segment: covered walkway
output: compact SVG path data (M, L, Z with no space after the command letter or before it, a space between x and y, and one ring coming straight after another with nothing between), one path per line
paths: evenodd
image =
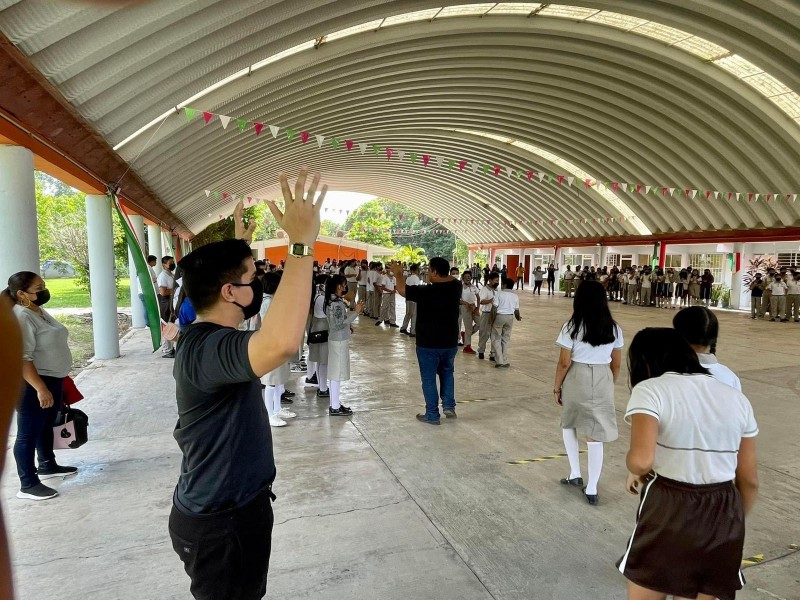
M298 419L273 433L277 466L274 543L268 598L329 600L458 599L615 599L623 596L624 580L613 568L633 525L636 500L623 491L629 428L620 422L621 440L607 446L600 507L589 507L580 495L557 484L567 465L562 458L513 465L509 462L562 453L557 411L551 393L556 354L553 342L561 323L568 317L571 303L559 296L534 298L522 293L523 321L514 326L510 370L494 370L489 363L459 354L456 373L459 418L434 429L412 418L422 402L411 339L362 319L353 340L353 380L344 388L344 400L356 410L352 419L333 420L326 415L327 405L301 386L301 374L293 379ZM55 484L62 496L47 503L24 503L15 499L14 460L8 459L0 495L7 509L19 598L55 598L69 585L70 595L88 600L186 599L188 584L165 529L181 455L170 433L177 417L171 363L149 352L147 332L137 331L121 343L122 359L98 362L81 374L78 383L88 398L80 406L91 416L91 442L68 456L81 469L78 476ZM800 414L800 389L797 382L797 324L751 321L745 314L721 311L720 360L739 374L762 429L758 442L761 497L747 524L746 556L763 555L764 562L745 569L748 584L737 599L800 599L800 555L789 547L800 542L797 499L800 495L800 443L795 432ZM675 311L613 306L628 342L642 326L668 325ZM619 414L628 400L625 369L615 395Z

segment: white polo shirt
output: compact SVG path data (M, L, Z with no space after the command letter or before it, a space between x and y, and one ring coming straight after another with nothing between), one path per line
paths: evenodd
M780 280L776 280L769 284L768 288L772 293L773 296L785 296L787 293L787 285L784 281Z
M351 266L347 266L344 271L344 275L349 283L357 283L359 274L358 269Z
M163 287L172 290L174 287L174 276L170 271L165 269L158 275L157 280L157 288Z
M790 295L800 295L800 280L790 279L787 285L787 293Z
M375 290L374 283L379 279L379 275L375 270L370 270L367 274L367 292L371 291L374 292Z
M708 375L667 374L641 382L633 388L625 416L626 422L630 423L633 414L644 414L658 419L658 436L653 469L660 475L678 481L698 485L728 482L735 478L739 448L742 437L756 437L759 431L750 402L742 393Z
M465 287L462 281L462 293L461 298L465 301L477 306L477 300L479 292L477 287L471 284Z
M709 370L709 371L714 378L733 387L739 391L743 390L739 379L732 370L718 362L717 357L713 354L702 354L698 353L698 358L701 366Z
M383 275L380 280L380 283L383 287L383 293L387 294L391 292L395 289L396 282L394 278L387 275Z
M611 343L595 346L583 341L582 331L577 335L574 341L571 336L572 328L567 321L562 327L556 342L558 346L571 351L571 358L573 362L596 365L611 364L611 353L617 349L621 349L624 345L624 341L622 331L619 325L615 326L615 340Z
M495 298L495 291L487 286L484 286L479 293L479 300L483 301ZM486 313L491 312L492 304L480 304L480 313Z
M416 274L412 274L407 277L406 281L406 285L409 286L413 285L417 286L421 284L421 280Z
M503 290L496 294L493 304L497 307L497 315L512 315L520 308L519 297L514 293L507 290Z
M359 276L358 282L359 286L366 286L367 284L368 277L369 271L365 269L362 269Z

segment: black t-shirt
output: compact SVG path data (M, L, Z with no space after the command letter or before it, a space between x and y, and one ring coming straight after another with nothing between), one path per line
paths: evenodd
M262 396L260 381L251 369L247 348L252 331L242 331L210 323L194 323L185 329L177 346L173 374L176 381L176 392L179 417L174 436L183 454L180 476L174 497L176 507L184 513L213 513L243 505L263 491L275 478L275 468L269 419Z
M459 334L458 323L462 284L459 280L455 280L422 286L406 286L406 299L417 303L416 345L422 348L451 348L457 346Z
M555 276L555 269L551 267L547 267L547 279L549 280L553 280L554 282Z
M763 297L763 288L759 287L755 287L751 289L751 296L754 297Z

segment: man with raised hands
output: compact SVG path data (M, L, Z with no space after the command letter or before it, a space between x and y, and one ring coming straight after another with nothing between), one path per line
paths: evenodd
M185 292L197 311L198 320L185 329L176 350L174 371L179 418L173 434L183 455L179 480L174 493L169 529L173 546L191 580L191 593L197 600L262 598L266 593L273 521L272 486L276 473L268 414L263 401L259 378L294 357L303 335L310 301L314 243L320 229L320 210L328 186L323 186L318 199L314 202L321 175L316 174L306 192L307 170L302 169L292 192L285 174L279 177L286 209L282 213L273 201L268 203L273 216L289 237L290 249L279 288L259 331L238 331L238 324L258 313L263 295L247 239L232 239L203 246L181 259ZM235 214L236 234L249 239L253 228L244 229L238 206Z

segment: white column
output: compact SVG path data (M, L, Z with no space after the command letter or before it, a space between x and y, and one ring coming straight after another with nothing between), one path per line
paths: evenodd
M475 259L475 252L472 250L468 250L468 266L471 268L474 263Z
M157 225L147 225L148 243L148 253L154 255L157 259L154 269L157 275L162 271L161 262L161 258L164 256L162 244L161 228Z
M12 274L22 271L40 272L40 264L33 159L32 151L20 146L0 145L0 289L5 289L8 279Z
M599 266L601 267L606 266L608 253L608 247L604 246L600 246L600 251Z
M145 310L143 304L139 297L140 288L137 276L137 269L130 250L129 251L130 292L131 299L132 323L132 328L142 328L146 327ZM144 248L144 220L142 216L132 214L129 218L135 235L141 247Z
M188 251L190 254L193 250L193 244L190 240L190 242L188 242ZM372 260L371 251L368 251L368 260Z
M734 272L732 273L731 290L731 296L730 307L736 309L744 307L749 307L749 294L743 294L744 288L743 283L743 279L746 269L745 250L748 245L743 243L734 243ZM739 271L735 271L737 253L740 253L740 267Z
M104 195L86 195L86 206L89 261L95 359L110 359L119 357L119 345L116 288L114 274L114 257L112 215L110 199Z

